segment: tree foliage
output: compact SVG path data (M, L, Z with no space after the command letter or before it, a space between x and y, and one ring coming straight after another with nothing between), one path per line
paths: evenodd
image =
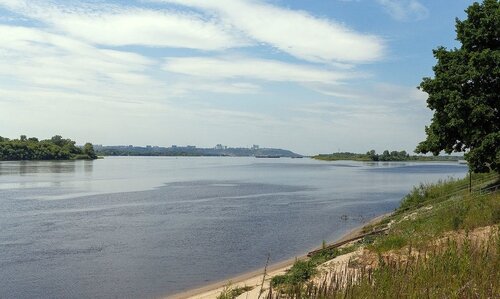
M5 138L0 136L0 161L21 160L58 160L81 159L97 159L92 144L88 143L82 148L75 145L75 142L70 139L65 139L58 135L55 136L50 139L40 141L34 137L28 138L24 135L20 135L20 139L13 139Z
M496 171L500 170L500 79L500 0L484 0L481 4L475 3L466 10L467 18L463 21L456 19L457 40L461 43L461 47L448 50L442 46L433 51L437 64L433 67L434 78L424 78L420 85L421 90L429 94L427 102L428 106L434 113L430 126L426 127L427 139L418 145L416 152L421 153L431 152L436 155L443 150L447 153L458 152L466 152L465 157L473 172L486 172L492 169Z
M96 159L97 157L94 150L93 145L90 143L86 143L83 148L83 153L88 156L88 157L92 159Z

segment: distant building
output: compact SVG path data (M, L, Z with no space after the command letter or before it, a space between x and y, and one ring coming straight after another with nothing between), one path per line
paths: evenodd
M214 149L219 150L224 150L228 148L228 147L221 144L217 144L214 148Z

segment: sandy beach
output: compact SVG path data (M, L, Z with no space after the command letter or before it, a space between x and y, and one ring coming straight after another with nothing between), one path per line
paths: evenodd
M233 288L246 286L254 288L238 297L249 299L259 298L258 297L263 279L264 267L263 268L236 276L226 280L214 283L208 285L165 297L165 299L185 299L189 298L196 299L215 299L223 291L225 287L229 285ZM265 284L267 284L272 277L285 273L293 264L298 259L304 259L308 256L305 253L304 255L284 261L270 265L267 268L265 279ZM362 229L364 226L374 224L379 222L392 213L388 213L376 217L350 231L346 234L331 244L341 243L347 240L353 239L362 234ZM340 256L331 261L334 262L338 259L341 264L346 257Z

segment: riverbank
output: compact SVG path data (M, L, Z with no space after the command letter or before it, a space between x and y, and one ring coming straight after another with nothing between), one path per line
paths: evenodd
M245 293L245 298L251 299L258 298L259 291L263 280L264 268L262 268L257 270L246 273L221 281L169 296L166 296L165 299L215 299L229 287L233 289L242 289L246 287L251 287L252 289ZM393 213L385 213L387 214L380 215L353 229L334 242L327 246L335 246L337 245L358 237L364 235L364 228L368 226L375 226ZM297 260L303 260L307 258L307 253L304 253L303 255L270 265L266 269L265 281L268 286L270 279L276 276L285 274Z

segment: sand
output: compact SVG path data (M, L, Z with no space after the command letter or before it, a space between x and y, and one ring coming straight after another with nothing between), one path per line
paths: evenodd
M257 299L260 291L263 278L264 268L250 272L219 282L166 297L168 299L184 299L188 298L197 299L215 299L224 289L229 283L232 288L250 286L254 288L250 291L242 294L237 298L246 299ZM273 264L267 267L267 272L264 285L268 285L271 278L277 275L284 274L293 264L298 259L305 259L307 255L304 255L299 257L287 260L279 263ZM360 226L354 229L336 241L334 244L340 242L354 238L360 235L364 226L374 224L379 222L392 213L388 213L374 218ZM328 263L332 264L339 261L339 266L343 265L348 257L344 256L339 256ZM265 292L259 298L265 298Z

